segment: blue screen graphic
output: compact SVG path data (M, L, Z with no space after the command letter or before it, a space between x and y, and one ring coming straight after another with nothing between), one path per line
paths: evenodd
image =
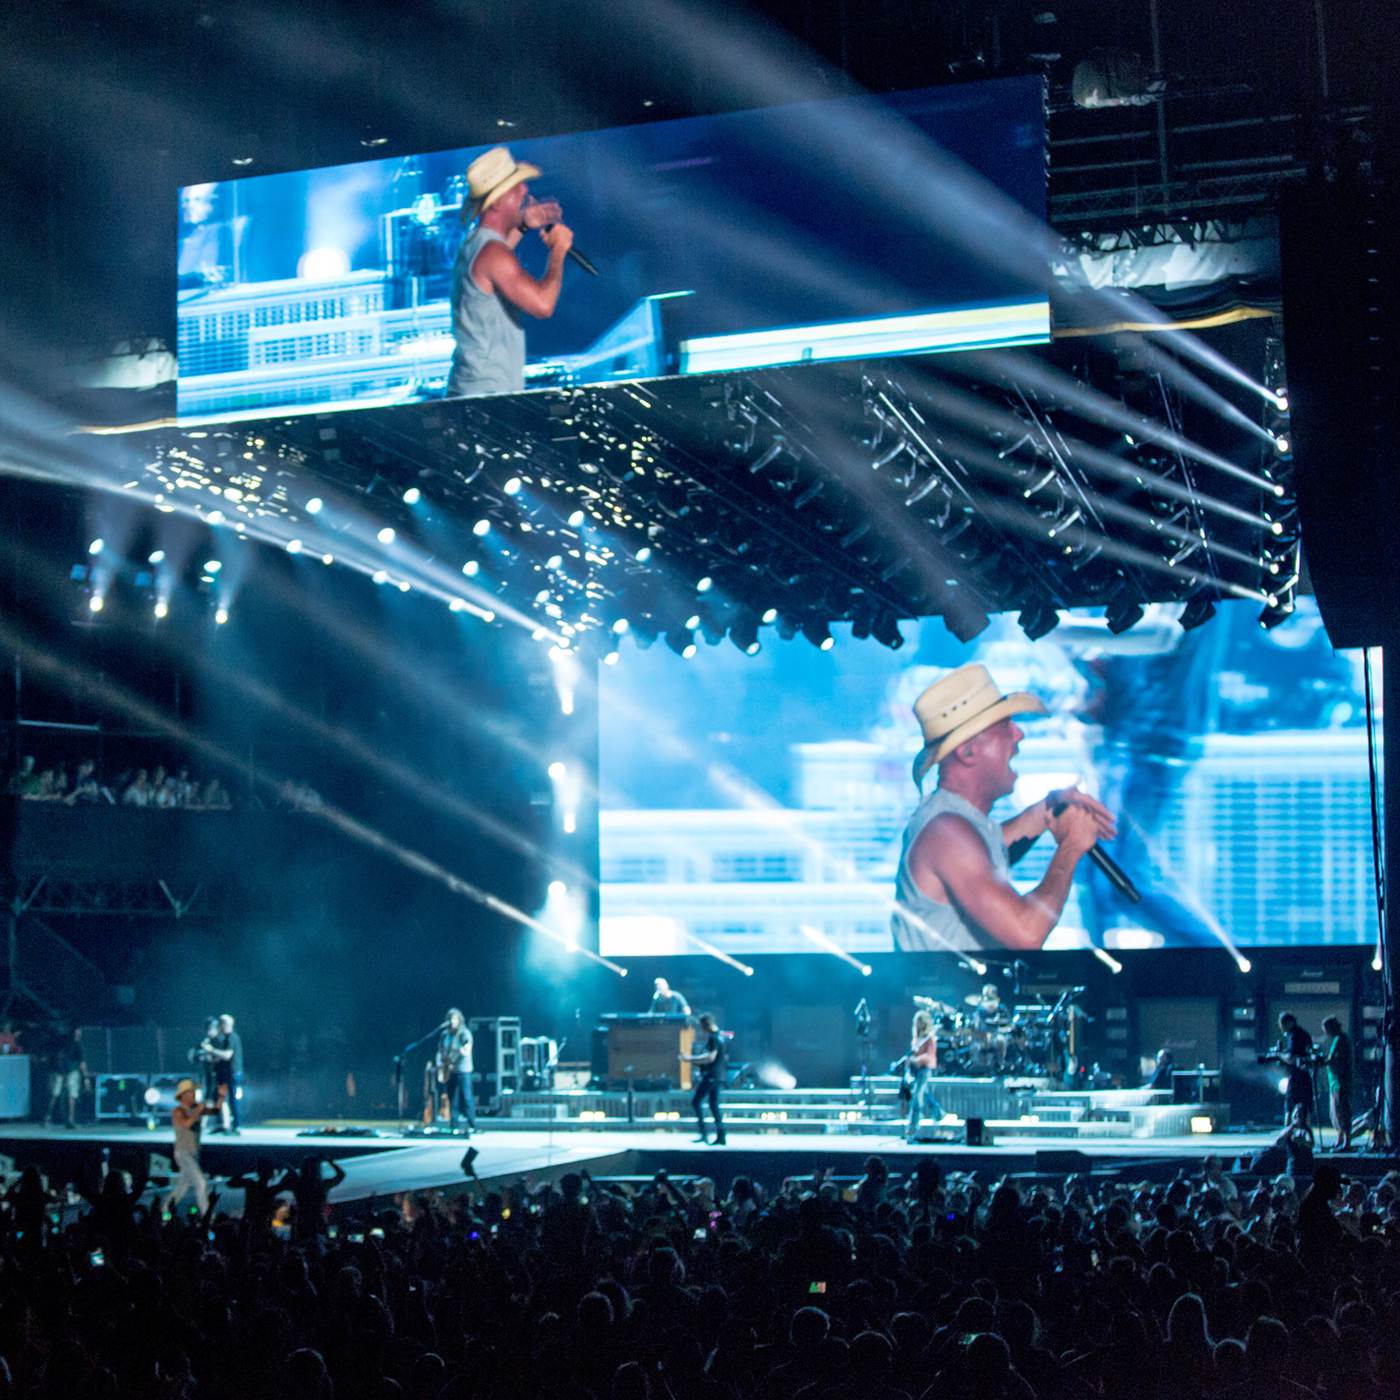
M1010 618L999 618L971 644L958 643L938 620L904 625L905 646L896 653L839 629L831 652L769 636L756 657L725 644L685 661L660 644L645 652L626 646L619 665L601 668L601 951L608 956L695 954L707 946L734 955L842 950L857 955L893 950L890 917L902 831L918 799L909 772L920 742L910 708L916 696L945 669L977 659L987 665L1003 690L1028 689L1046 700L1049 717L1024 719L1015 793L992 813L1001 819L1076 779L1119 814L1120 836L1111 851L1145 897L1129 906L1084 862L1050 948L1364 944L1376 938L1365 706L1360 654L1333 652L1311 599L1302 599L1294 618L1269 633L1258 627L1258 605L1226 603L1208 625L1183 633L1172 607L1152 608L1144 622L1114 638L1099 615L1071 612L1054 632L1031 645ZM1054 848L1047 836L1011 872L1023 892L1038 883Z
M1047 339L1045 278L1006 258L994 223L978 225L967 210L1004 208L1044 219L1045 127L1042 82L1028 77L894 95L850 98L510 143L511 155L542 170L531 195L557 198L580 246L600 268L596 279L570 267L553 317L526 321L526 388L614 381L824 359L845 359ZM486 146L185 187L179 196L179 412L184 419L405 402L442 395L452 352L451 271L464 231L465 170ZM537 234L528 232L517 251L525 270L541 275L547 254Z

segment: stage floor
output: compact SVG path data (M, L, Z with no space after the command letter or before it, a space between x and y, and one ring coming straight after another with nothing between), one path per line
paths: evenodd
M545 1181L584 1166L594 1175L650 1175L662 1167L673 1173L714 1176L723 1188L736 1174L754 1174L767 1181L832 1166L839 1175L857 1174L866 1155L880 1154L896 1172L910 1169L920 1157L935 1157L949 1170L984 1170L998 1174L1122 1170L1145 1177L1168 1175L1213 1153L1229 1163L1271 1141L1272 1133L1224 1133L1143 1139L1093 1139L1071 1144L1061 1137L1022 1137L973 1148L959 1142L906 1143L899 1136L730 1132L724 1148L695 1143L693 1129L670 1131L651 1129L580 1131L484 1128L470 1139L400 1137L391 1124L356 1133L352 1125L326 1124L332 1135L304 1136L308 1124L247 1127L238 1137L209 1136L201 1156L209 1174L224 1177L252 1168L260 1156L282 1166L314 1153L339 1162L347 1176L331 1195L333 1206L391 1199L401 1192L462 1188L468 1182L460 1164L468 1145L477 1149L474 1167L480 1182ZM98 1145L110 1147L114 1164L121 1165L123 1149L140 1148L169 1156L170 1132L123 1125L89 1125L70 1131L29 1124L0 1125L0 1151L20 1165L33 1161L54 1176L71 1170ZM241 1203L238 1192L225 1191L219 1206L236 1213Z

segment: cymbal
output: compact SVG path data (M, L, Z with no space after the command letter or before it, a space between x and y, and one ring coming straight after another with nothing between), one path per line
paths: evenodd
M968 994L963 999L964 1003L969 1006L1000 1005L999 999L994 1002L991 1001L984 1003L981 994Z

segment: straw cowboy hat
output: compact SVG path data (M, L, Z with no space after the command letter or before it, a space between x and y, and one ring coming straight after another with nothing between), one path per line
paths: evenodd
M186 1078L179 1081L175 1093L175 1097L178 1098L186 1093L197 1093L197 1086L194 1079Z
M1047 709L1038 698L1026 692L1002 693L984 665L973 663L954 669L938 679L919 696L913 707L925 741L914 763L913 775L916 785L921 785L928 771L968 740L1005 718L1020 714L1045 714Z
M495 147L475 159L468 167L467 176L469 199L478 214L482 213L511 188L540 175L540 169L528 163L517 163L506 147Z

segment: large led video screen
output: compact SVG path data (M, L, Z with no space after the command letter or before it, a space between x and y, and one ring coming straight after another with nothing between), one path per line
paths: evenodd
M188 186L181 190L178 261L179 413L186 420L395 403L443 396L458 336L466 354L502 358L518 352L511 326L524 330L522 385L528 389L1037 341L1049 337L1044 271L1009 256L1005 212L1044 219L1046 190L1044 92L1039 78L1016 78L876 97L854 97L507 143L511 159L541 171L524 185L530 199L553 200L598 275L567 262L554 314L541 318L504 304L509 326L492 321L454 268L474 211L466 171L485 146ZM527 274L539 278L549 256L539 229L530 228L513 250Z
M1130 905L1084 860L1048 949L1361 945L1376 936L1364 685L1359 654L1333 652L1311 599L1301 599L1294 617L1270 632L1259 628L1257 604L1225 603L1209 624L1183 632L1176 607L1155 607L1137 627L1113 637L1100 615L1070 611L1056 630L1031 645L1011 618L999 618L971 644L958 643L939 620L902 624L907 643L896 652L838 629L831 651L765 634L762 652L749 658L727 642L684 661L660 642L647 651L624 646L619 664L600 668L600 949L606 956L842 952L859 957L908 945L891 927L902 831L918 800L910 766L921 744L910 708L916 696L950 666L984 662L1003 691L1027 689L1046 701L1048 717L1018 719L1026 733L1015 761L1016 791L991 812L1000 819L1076 780L1119 815L1119 838L1108 848L1144 897ZM1023 893L1039 882L1054 848L1044 836L1010 872Z

